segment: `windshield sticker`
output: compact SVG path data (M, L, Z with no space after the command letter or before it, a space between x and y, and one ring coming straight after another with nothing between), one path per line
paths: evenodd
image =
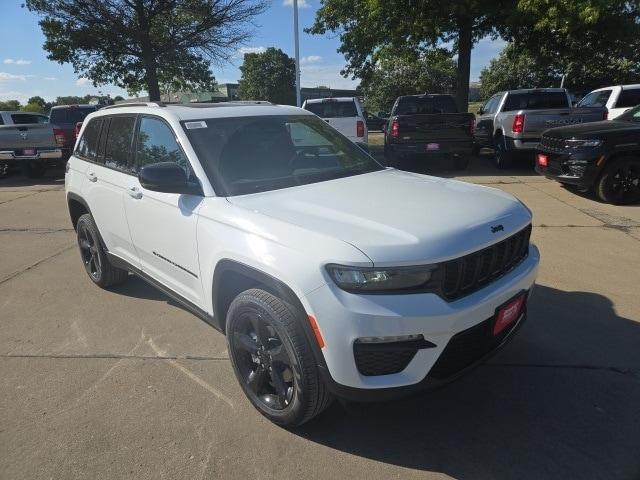
M185 127L188 129L194 129L207 128L207 125L205 121L194 121L190 122L185 122Z

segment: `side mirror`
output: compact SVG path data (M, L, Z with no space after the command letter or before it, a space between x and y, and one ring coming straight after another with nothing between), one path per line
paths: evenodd
M482 106L478 108L477 113L478 115L482 115L484 112L484 110Z
M203 195L200 185L193 182L189 182L184 169L175 163L171 162L160 162L162 163L151 164L143 167L140 171L138 176L141 186L147 190L166 193L170 193L196 195Z

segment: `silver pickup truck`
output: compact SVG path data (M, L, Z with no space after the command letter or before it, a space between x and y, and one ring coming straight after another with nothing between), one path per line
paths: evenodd
M498 168L506 168L511 164L517 153L534 153L544 131L554 127L591 122L606 119L607 112L606 108L572 108L569 94L565 89L555 88L512 90L495 94L479 109L475 126L473 152L478 153L484 146L495 150L495 163Z
M0 178L6 176L13 168L22 166L29 177L34 178L41 177L49 165L61 163L62 151L59 144L63 139L56 137L53 125L49 124L47 115L25 112L0 111Z

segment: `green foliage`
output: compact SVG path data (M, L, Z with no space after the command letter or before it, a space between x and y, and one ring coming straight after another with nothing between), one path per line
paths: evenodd
M270 47L263 53L248 53L244 55L244 64L240 66L241 76L238 89L239 98L243 100L265 100L280 104L296 105L295 88L295 61L278 48Z
M524 88L541 87L559 87L561 78L548 62L540 61L527 51L519 50L510 43L500 54L497 58L492 59L489 65L480 72L480 92L481 98L486 99L498 91Z
M636 0L518 0L518 15L512 17L501 29L501 35L514 43L514 58L523 56L533 59L536 76L559 78L562 74L566 75L565 87L577 92L585 92L597 87L622 83L637 83L640 79L640 2Z
M0 111L15 111L19 110L21 106L19 101L17 100L9 100L5 101L0 101Z
M30 112L40 113L44 113L48 111L46 108L41 105L37 103L32 103L30 102L20 108L21 111Z
M27 0L25 6L41 15L40 25L45 36L44 48L48 53L48 59L63 63L71 63L79 76L90 79L94 85L115 84L133 93L147 90L152 100L160 100L160 85L167 85L174 91L188 87L212 88L214 79L209 69L211 62L228 61L239 46L248 39L252 19L265 10L266 4L260 0Z
M368 111L390 111L397 96L422 93L452 93L455 87L455 74L456 66L449 53L443 49L433 49L417 57L412 56L398 57L390 55L380 59L361 84L366 99Z

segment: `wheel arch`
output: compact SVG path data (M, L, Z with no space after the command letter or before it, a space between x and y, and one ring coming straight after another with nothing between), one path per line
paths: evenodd
M214 319L221 331L226 334L226 315L233 299L240 293L251 288L260 288L283 299L294 307L299 314L300 324L311 347L318 366L326 365L308 319L308 315L300 299L290 286L270 274L235 260L225 258L218 261L214 270L212 289L212 296Z
M77 224L78 220L83 214L87 213L91 214L91 211L86 201L80 196L71 192L67 194L67 203L71 221L75 231Z

